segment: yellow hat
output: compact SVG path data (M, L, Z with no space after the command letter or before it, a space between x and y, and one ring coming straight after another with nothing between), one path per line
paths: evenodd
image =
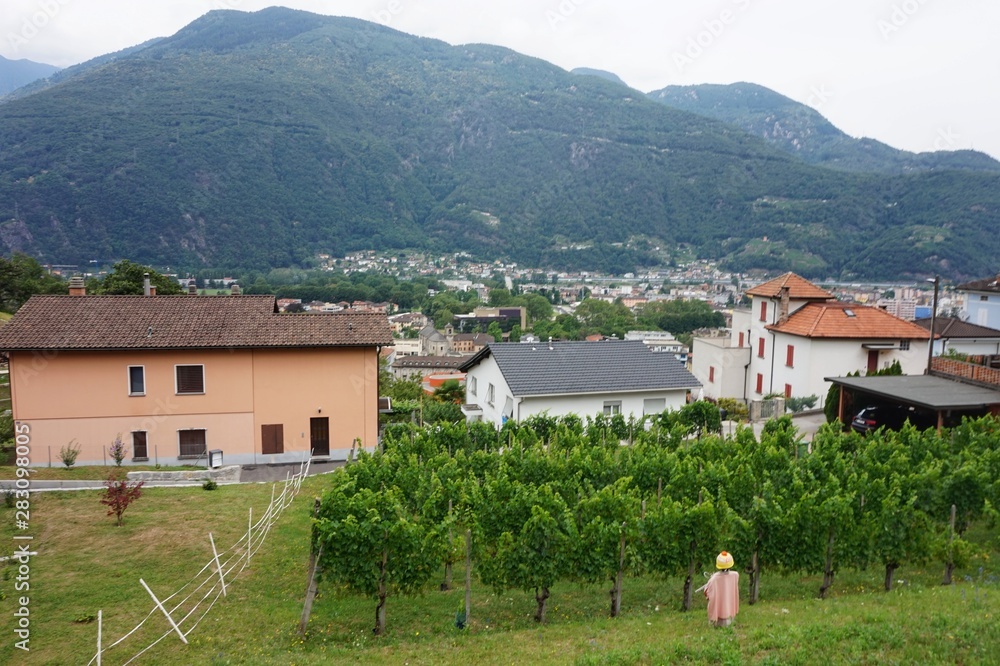
M732 555L725 551L723 551L717 556L716 563L716 568L721 570L726 569L733 567L734 563Z

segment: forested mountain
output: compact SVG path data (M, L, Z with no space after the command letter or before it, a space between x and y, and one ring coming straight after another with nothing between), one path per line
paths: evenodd
M622 85L627 85L623 80L614 73L604 70L582 67L571 69L571 73L579 75L595 76Z
M871 138L855 139L838 129L816 110L760 85L749 83L737 83L725 85L709 84L690 86L671 86L648 93L650 97L674 108L685 110L735 125L810 163L847 171L898 173L936 169L964 169L1000 172L1000 163L984 153L968 150L915 153L896 149Z
M25 59L11 60L0 56L0 96L7 94L18 88L34 81L48 76L58 71L58 67Z
M662 251L686 244L735 268L791 269L810 276L896 277L910 273L976 276L993 271L1000 251L1000 175L949 169L901 176L848 173L810 165L737 128L662 104L630 89L594 76L580 76L504 48L484 45L451 46L366 22L273 8L254 13L213 11L174 35L84 68L54 84L0 105L0 250L29 252L47 262L72 263L128 257L139 262L176 266L276 267L304 261L317 252L342 253L356 248L462 250L532 265L622 271L663 261Z

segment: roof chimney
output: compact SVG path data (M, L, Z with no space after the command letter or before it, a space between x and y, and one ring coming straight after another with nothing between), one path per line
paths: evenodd
M190 295L197 295L198 291L196 283L193 279L188 284L188 289L187 293Z
M148 272L143 274L144 280L143 284L144 286L144 292L143 292L145 296L149 296L153 295L149 273Z
M69 284L69 296L86 296L86 287L82 276L76 275L71 278Z
M781 323L788 319L789 313L790 288L787 286L782 286L780 289L780 299L778 323Z
M241 290L240 286L236 283L232 283L231 286L231 295L236 296L241 295Z

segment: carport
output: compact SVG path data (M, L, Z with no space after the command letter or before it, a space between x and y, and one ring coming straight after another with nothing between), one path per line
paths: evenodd
M897 376L843 377L826 377L825 380L841 387L838 415L842 423L849 423L853 415L844 413L848 395L855 397L861 394L889 402L894 402L928 410L936 414L938 431L943 427L945 417L958 414L981 415L985 413L1000 415L1000 390L966 383L932 375Z

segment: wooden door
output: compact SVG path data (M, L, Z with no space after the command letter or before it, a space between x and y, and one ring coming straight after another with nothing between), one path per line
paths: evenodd
M872 374L878 370L879 350L869 350L868 354L867 371L868 374Z
M330 452L329 441L329 417L315 417L310 419L311 441L312 456L329 456Z

